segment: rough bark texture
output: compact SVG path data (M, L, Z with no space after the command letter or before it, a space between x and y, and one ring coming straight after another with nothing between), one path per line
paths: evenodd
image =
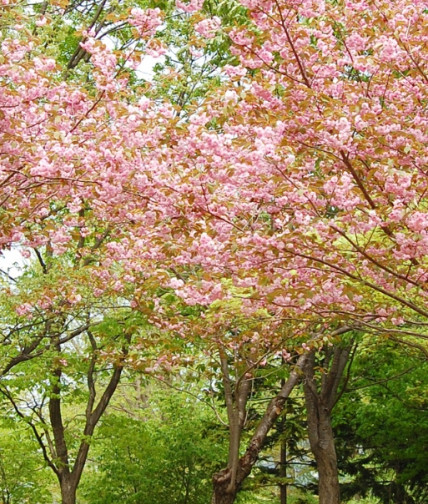
M335 445L331 422L331 417L327 409L319 403L311 396L306 401L307 409L310 446L316 460L319 478L318 489L320 504L340 504L340 493Z
M213 477L213 489L212 504L232 504L235 500L237 493L239 489L237 483L234 489L230 488L231 477L232 477L230 469L226 469L216 473Z
M76 504L76 497L77 485L73 479L70 474L63 477L61 483L61 496L62 504Z
M331 421L331 413L337 398L338 387L347 363L350 351L350 347L344 348L337 347L325 351L326 356L324 366L325 370L322 376L320 388L318 387L315 378L315 357L312 353L307 361L304 370L305 374L304 387L308 426L308 435L311 448L316 461L319 476L318 491L320 504L340 504L340 490L334 436Z

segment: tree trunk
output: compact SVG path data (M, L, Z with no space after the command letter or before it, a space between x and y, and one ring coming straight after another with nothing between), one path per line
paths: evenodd
M340 491L335 443L331 420L331 413L338 396L338 388L350 354L350 346L344 348L336 347L325 351L325 370L322 375L319 389L315 379L315 357L313 352L309 357L304 370L305 375L304 390L307 413L308 435L311 449L316 461L319 479L318 486L319 504L340 504Z
M328 411L325 411L321 404L313 411L318 415L307 422L312 425L317 421L317 427L311 427L309 434L310 445L316 461L319 477L318 488L319 500L319 504L340 504L340 492L337 463L335 444L331 422L331 417ZM315 434L313 429L317 429Z
M237 480L231 489L231 477L232 475L230 469L220 471L213 476L213 494L211 504L233 504L236 498L237 493L239 489Z
M281 421L280 427L280 431L282 436L280 448L280 468L279 473L280 477L286 479L287 475L287 440L285 436L286 418L287 418L286 413L288 412L284 408L284 414ZM280 488L280 504L287 504L287 483L282 482L279 486ZM281 387L285 386L285 379L281 379ZM286 360L282 356L282 364L284 365Z
M275 423L282 411L286 400L291 392L300 380L305 365L308 358L309 353L305 353L299 357L294 368L287 381L283 384L279 393L271 400L248 445L244 455L235 461L236 463L234 467L230 465L226 468L213 475L213 494L211 504L233 504L237 494L243 482L248 476L257 460L261 449L268 433Z
M215 494L213 497L212 504L233 504L235 501L236 497L236 493L217 493L215 490Z
M283 439L281 443L280 452L280 478L287 478L287 440ZM280 504L287 504L287 487L288 487L287 483L280 483ZM285 422L285 415L284 417L284 424Z
M77 482L73 481L73 479L70 474L61 477L60 483L61 491L61 504L76 504L76 500Z

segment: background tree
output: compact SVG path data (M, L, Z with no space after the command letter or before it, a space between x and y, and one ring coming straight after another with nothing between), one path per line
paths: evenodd
M164 499L176 504L205 503L209 501L212 489L211 475L222 462L226 452L224 428L219 428L213 411L204 405L205 397L198 387L189 386L201 400L172 388L153 384L146 378L141 384L137 395L132 382L125 388L123 384L118 396L114 401L113 410L106 416L95 440L91 459L92 470L88 471L82 486L82 495L92 503L114 503L119 499L127 503L156 503Z
M50 468L58 479L63 504L75 502L77 488L85 466L92 436L118 385L128 353L132 335L145 329L142 320L136 322L125 307L123 317L118 310L110 318L101 312L91 314L88 309L75 307L74 320L70 309L65 317L52 313L48 323L43 323L41 329L28 323L12 331L13 339L7 342L14 348L23 341L34 342L34 331L38 334L42 329L42 336L37 354L30 359L23 359L11 369L0 385L0 392L4 401L9 403L9 415L14 416L17 422L28 427L39 446L41 460ZM73 330L73 323L82 318L86 323L79 331ZM103 352L111 357L109 361L103 357ZM5 313L8 317L13 319L13 314ZM97 324L92 317L101 322Z
M21 504L33 502L40 504L50 504L52 500L51 490L54 485L54 480L38 454L39 447L25 427L17 427L16 423L11 416L6 416L3 408L1 408L2 415L0 433L0 496L4 504Z
M426 413L426 382L425 377L427 362L423 353L416 349L387 341L374 345L366 339L362 342L353 365L353 372L342 399L337 405L333 419L341 472L349 476L342 484L343 498L348 499L355 495L366 496L373 496L377 502L412 503L422 503L426 498L426 453L419 448L426 443L427 434Z

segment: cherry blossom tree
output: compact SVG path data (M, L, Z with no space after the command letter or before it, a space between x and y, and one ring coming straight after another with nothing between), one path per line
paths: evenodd
M175 264L195 263L211 274L206 280L198 273L174 280L175 291L189 303L205 304L231 295L221 285L221 278L230 274L237 286L253 289L246 303L250 311L261 304L280 317L318 317L319 321L350 320L359 326L395 337L423 337L421 330L426 324L426 159L425 150L426 60L425 43L426 4L353 3L255 2L248 5L255 25L235 28L229 32L241 65L224 68L231 78L225 85L223 94L207 98L204 108L195 109L185 139L175 136L174 160L180 171L163 174L182 206L176 216L192 229L189 234L171 233L170 249ZM163 247L169 232L162 229L160 233ZM331 495L321 495L321 502L331 502Z
M133 51L114 52L88 32L80 46L93 64L91 87L63 80L56 62L36 53L31 37L22 34L3 40L2 135L2 208L5 218L1 244L19 243L24 249L45 247L60 255L74 248L83 264L93 264L94 291L98 295L132 289L132 307L148 313L153 322L187 338L188 315L178 311L174 316L159 295L159 288L172 293L188 306L200 308L199 335L208 332L221 343L212 347L219 353L225 387L231 382L224 348L231 348L226 326L203 320L205 310L221 309L227 318L226 305L239 298L238 310L246 320L265 314L268 320L261 336L271 353L281 343L277 330L288 321L301 353L303 333L307 337L297 366L304 368L315 341L356 327L397 338L421 337L426 323L427 268L426 83L427 4L423 1L272 1L244 0L249 22L232 27L222 26L222 18L202 13L202 2L176 3L177 11L186 13L196 29L188 50L198 51L219 32L228 33L234 58L221 68L222 85L189 104L183 119L174 100L152 98L128 87L130 68L140 62ZM232 502L256 459L264 436L258 436L243 457L239 458L239 438L231 433L240 432L251 373L247 370L264 361L257 352L239 372L228 405L232 448L228 466L217 480L213 503ZM149 47L164 19L159 9L132 9L126 18ZM281 400L266 411L269 419L260 429L270 429L287 393L281 392ZM324 493L320 484L320 502L339 502L339 495ZM300 378L294 369L290 385Z

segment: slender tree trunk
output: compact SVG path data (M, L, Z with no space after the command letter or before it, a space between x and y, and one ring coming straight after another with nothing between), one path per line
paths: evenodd
M287 478L287 439L285 436L286 418L287 420L286 412L285 408L283 417L281 421L281 431L282 436L280 448L280 469L279 474L281 478ZM280 504L287 504L287 483L282 482L279 486L280 488ZM284 377L281 381L281 387L285 386L285 380ZM282 359L282 364L284 367L285 361L284 356Z
M287 440L283 439L281 443L280 452L280 478L287 478ZM287 483L280 483L280 504L287 504L287 487L288 487ZM285 416L284 418L284 424L285 422Z
M305 375L304 390L307 413L308 435L311 449L316 461L319 479L318 486L319 504L340 504L340 491L336 451L331 419L331 413L338 397L338 388L350 354L350 347L335 347L325 351L324 371L319 388L315 379L315 357L313 352L308 359L304 371Z
M94 376L97 357L95 339L88 330L89 338L93 347L93 353L87 375L87 380L89 392L89 396L86 408L86 421L83 433L84 437L80 443L74 463L70 464L65 428L62 417L61 390L60 383L62 372L60 367L53 370L52 394L49 401L49 414L53 437L52 455L58 460L56 464L46 456L45 458L57 476L60 486L62 499L61 504L76 504L76 493L87 459L90 446L88 440L92 437L96 427L119 383L123 369L122 364L116 365L109 381L97 403ZM128 351L127 346L122 348L124 356ZM58 354L61 350L59 343L57 343Z
M319 504L340 504L340 492L335 444L331 422L331 416L328 410L311 393L306 396L310 446L316 461L319 478L318 486Z
M294 369L276 397L271 400L263 417L257 427L247 447L245 454L237 459L235 455L232 458L236 465L232 466L230 462L231 454L229 454L229 463L228 467L213 475L213 494L211 504L233 504L244 480L247 478L257 460L267 435L275 423L282 411L286 400L291 392L300 380L302 372L308 358L309 353L305 353L299 357ZM236 440L229 439L235 446ZM239 444L241 431L239 431L238 448ZM230 433L234 430L230 428Z
M295 386L299 383L303 368L310 354L309 352L300 356L296 364L287 381L285 382L277 396L273 398L269 404L267 409L247 447L245 454L236 461L235 467L230 466L213 475L213 494L211 504L233 504L244 480L249 476L262 448L268 433L275 423L282 411L286 400Z

